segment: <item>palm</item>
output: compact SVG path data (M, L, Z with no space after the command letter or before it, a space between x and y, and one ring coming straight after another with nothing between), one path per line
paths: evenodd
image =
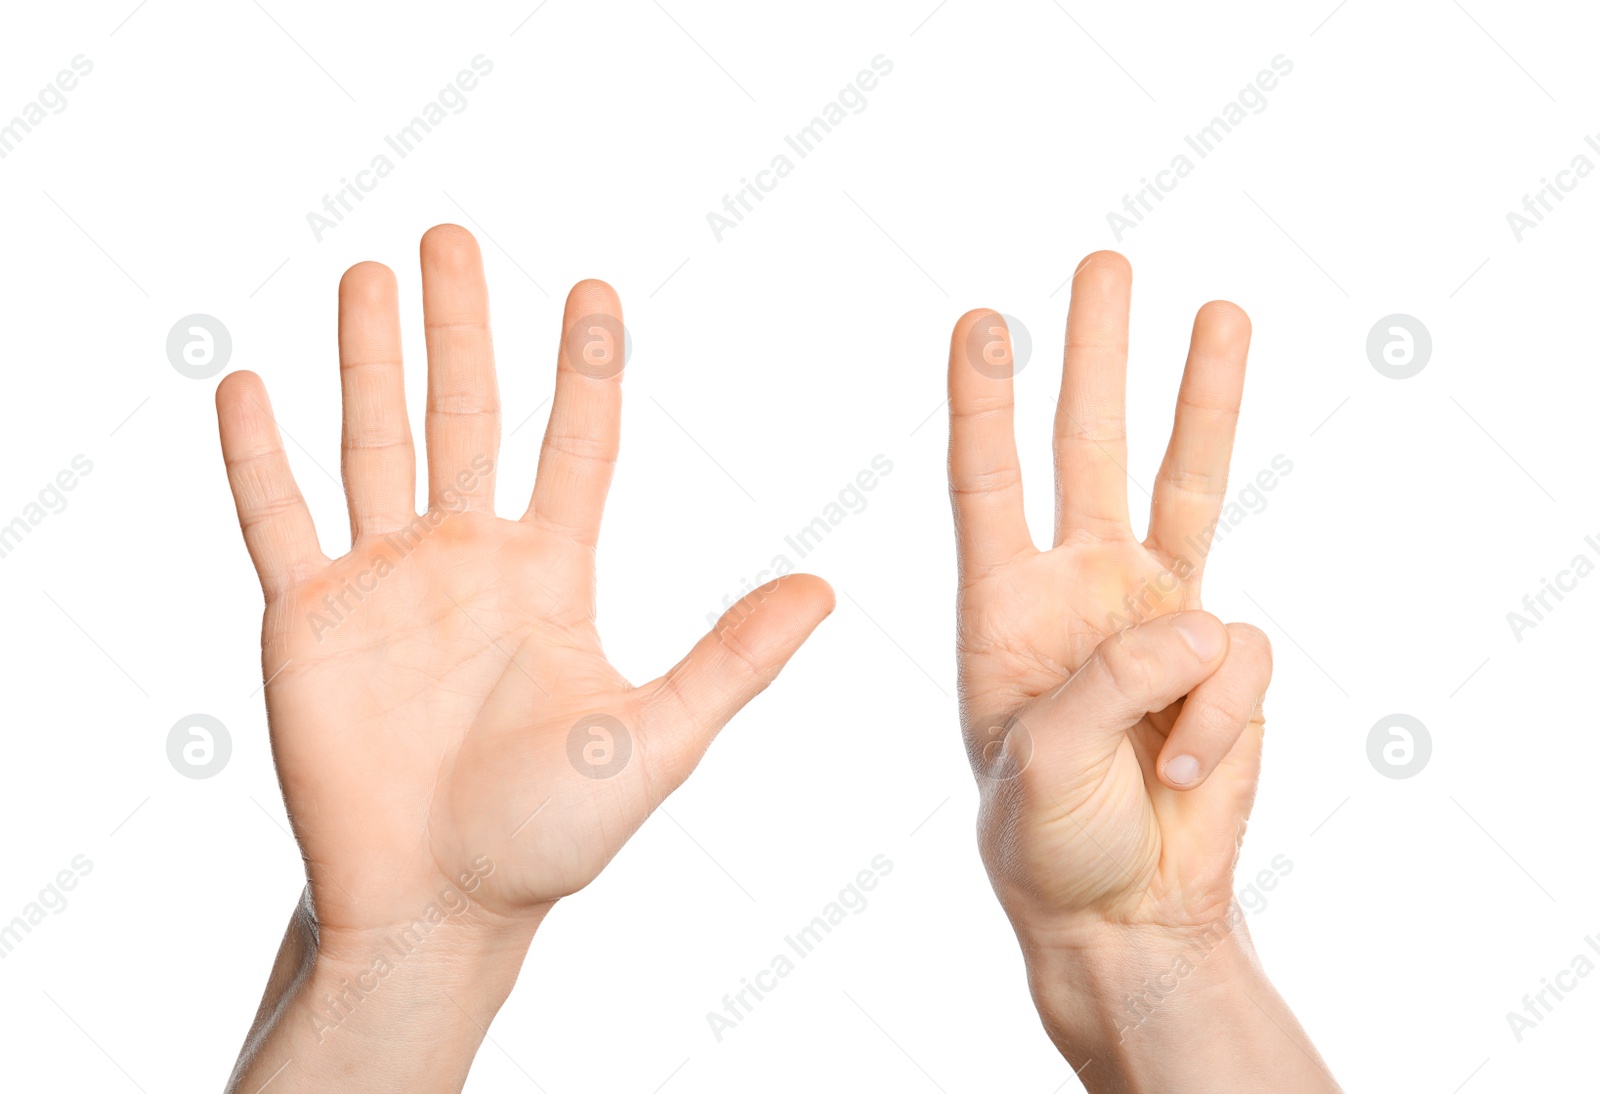
M766 683L825 611L826 586L803 576L706 639L671 673L635 689L606 661L594 620L594 543L616 443L617 374L586 375L563 360L533 504L523 520L499 520L492 511L497 419L489 421L494 379L486 352L446 342L486 324L436 321L440 311L482 309L481 290L461 282L477 268L477 249L460 229L436 229L424 242L424 295L430 330L430 509L420 517L411 510L410 440L392 414L363 418L386 399L403 409L397 350L371 346L371 328L397 325L388 271L357 266L341 291L341 340L346 388L345 466L354 530L352 551L331 563L303 539L310 526L283 462L257 380L243 373L218 389L225 448L246 534L267 593L263 656L275 759L322 926L358 930L408 923L439 893L471 875L473 900L488 913L512 918L585 886L687 773L723 721ZM585 282L568 304L619 315L609 287ZM359 346L376 361L352 361Z
M1204 922L1231 899L1229 879L1259 767L1259 732L1247 732L1201 787L1179 792L1161 782L1156 764L1184 702L1143 716L1112 741L1074 739L1051 726L1042 700L1078 671L1100 644L1127 626L1167 613L1200 608L1200 558L1184 538L1214 522L1231 445L1232 418L1221 395L1225 435L1205 435L1197 422L1183 432L1184 405L1157 491L1151 537L1141 544L1128 526L1120 425L1122 372L1126 346L1126 264L1117 256L1090 256L1075 283L1067 365L1057 429L1058 545L1043 552L1026 543L1008 421L996 424L994 410L1009 408L1009 380L973 374L966 362L952 360L952 405L958 429L952 436L952 478L964 540L959 652L965 733L979 771L1004 747L1014 754L996 779L986 779L986 858L1010 862L1055 907L1112 910L1120 920L1168 922ZM1185 395L1217 386L1217 377L1197 373L1196 358L1217 367L1212 355L1192 354ZM1195 341L1219 336L1205 328L1203 311ZM1242 380L1244 344L1238 344L1235 373Z
M565 729L590 710L623 714L628 686L605 661L586 604L587 560L558 539L517 522L453 513L402 557L388 539L367 540L269 610L284 614L283 627L269 627L265 665L284 667L269 685L275 744L289 809L306 850L325 923L355 926L374 916L382 923L415 909L390 907L385 891L397 878L402 895L453 882L482 854L497 865L483 892L512 908L570 892L592 876L617 847L580 845L577 861L537 861L535 831L512 829L579 775L564 761ZM328 605L326 589L347 589L386 562L394 565L371 592ZM628 826L610 829L624 839L646 812L630 793ZM569 805L552 801L542 815L558 825ZM637 765L620 783L637 784Z

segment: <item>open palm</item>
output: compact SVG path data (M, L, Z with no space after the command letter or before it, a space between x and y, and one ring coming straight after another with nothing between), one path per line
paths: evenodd
M1140 543L1128 515L1124 407L1131 272L1122 256L1103 251L1086 258L1075 275L1055 433L1057 515L1053 549L1041 552L1031 542L1023 515L1020 470L1012 433L1013 404L1009 336L995 312L971 312L957 324L951 351L951 481L961 558L959 654L964 733L985 797L979 838L1001 900L1016 914L1181 926L1215 921L1230 903L1232 870L1257 784L1261 738L1260 702L1270 675L1270 651L1262 632L1240 623L1226 627L1199 613L1201 571L1223 502L1249 338L1249 321L1237 307L1219 301L1203 307L1196 321L1170 445L1155 486L1149 535ZM1183 626L1208 631L1216 652L1174 673L1151 672L1152 660L1123 644L1137 625L1182 612ZM1085 694L1160 697L1129 706L1121 718L1085 707Z
M589 882L661 801L689 775L722 724L767 685L832 606L831 592L820 579L795 574L747 596L665 676L635 688L606 661L595 625L595 543L618 446L623 339L620 304L604 282L582 281L567 298L554 399L531 504L520 520L499 519L493 509L500 422L481 255L469 232L446 224L424 235L421 256L428 367L428 509L415 513L415 459L405 407L396 284L391 271L372 262L353 267L341 282L339 335L344 414L343 463L354 543L342 559L325 558L291 475L259 377L237 372L219 386L217 398L223 450L245 537L266 594L263 655L272 744L286 802L306 863L316 918L324 931L364 932L408 924L453 888L483 917L529 918Z

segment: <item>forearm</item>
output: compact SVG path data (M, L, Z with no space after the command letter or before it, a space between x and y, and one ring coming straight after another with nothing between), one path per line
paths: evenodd
M1092 1094L1243 1094L1254 1092L1322 1094L1340 1089L1291 1011L1266 978L1236 910L1235 920L1180 932L1162 928L1101 928L1090 937L1023 940L1032 991L1048 1034Z
M270 1082L271 1094L378 1091L459 1092L488 1026L512 988L537 922L511 927L445 923L423 938L396 933L335 938L319 931L306 901L300 902L292 916L259 1009L227 1089L232 1094L254 1094Z

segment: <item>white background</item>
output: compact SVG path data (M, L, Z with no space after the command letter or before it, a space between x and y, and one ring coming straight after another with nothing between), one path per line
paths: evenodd
M1598 379L1592 339L1600 178L1588 178L1519 243L1505 217L1600 131L1592 11L1505 1L1097 6L1036 0L770 6L689 0L416 5L124 2L12 7L0 39L0 121L82 53L94 70L0 165L1 524L81 453L94 469L0 566L6 716L0 772L0 921L18 913L79 853L94 863L69 900L0 962L0 1072L15 1089L217 1090L250 1022L302 876L268 756L258 664L259 591L238 535L214 437L213 388L170 367L164 339L178 317L208 312L232 331L231 365L263 374L328 552L347 534L338 470L335 282L350 263L378 258L400 274L414 422L423 399L416 241L430 224L455 220L479 233L489 269L505 415L500 511L522 511L548 406L562 295L577 278L603 276L621 290L632 335L622 458L600 547L601 635L624 674L646 680L678 658L716 610L880 453L895 469L804 563L837 587L840 607L775 685L730 726L698 772L593 885L551 915L472 1075L471 1091L1076 1090L1030 1009L1015 946L973 848L974 789L959 743L953 695L953 552L943 478L945 344L961 311L989 305L1024 321L1036 351L1018 379L1019 428L1036 536L1049 536L1048 440L1069 274L1085 252L1116 245L1135 264L1129 472L1147 487L1160 460L1194 309L1216 296L1241 302L1256 324L1234 489L1282 453L1294 468L1210 559L1206 606L1267 629L1277 649L1265 773L1239 876L1286 854L1294 867L1250 925L1267 968L1348 1090L1482 1093L1591 1086L1600 976L1590 977L1519 1044L1505 1018L1600 933L1592 800L1600 756L1591 706L1600 579L1586 581L1519 642L1505 617L1600 533L1590 469ZM872 899L720 1044L705 1019L878 853L895 865ZM316 241L305 217L479 53L494 71L342 224ZM881 53L894 71L738 228L716 241L705 217ZM1105 218L1280 53L1295 67L1252 115L1119 244ZM235 749L221 775L192 781L167 762L167 730L191 711L222 719ZM1373 323L1401 311L1428 325L1434 357L1413 380L1380 377L1364 350ZM1427 724L1433 758L1415 778L1387 779L1366 758L1368 729L1394 711Z

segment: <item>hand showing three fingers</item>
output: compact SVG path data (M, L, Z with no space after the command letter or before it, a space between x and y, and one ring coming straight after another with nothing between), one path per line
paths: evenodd
M1231 900L1231 869L1255 790L1261 740L1259 706L1271 669L1265 636L1247 625L1226 626L1198 609L1205 552L1222 505L1251 327L1244 313L1230 303L1209 303L1196 318L1172 439L1155 485L1149 536L1136 540L1129 523L1123 410L1131 274L1122 256L1104 252L1085 259L1074 280L1056 430L1057 516L1054 548L1035 550L1023 520L1020 470L1011 436L1012 383L1002 370L973 368L966 352L975 326L983 337L995 313L970 313L957 326L951 357L952 487L961 545L961 681L966 734L986 795L986 847L999 889L1041 916L1178 926L1213 922Z
M996 312L969 312L955 326L950 356L951 486L960 557L958 657L964 734L981 790L980 847L997 894L1016 928L1045 1021L1075 1028L1054 1034L1083 1058L1110 1054L1098 1039L1144 1021L1121 1013L1121 998L1166 968L1166 954L1191 954L1183 939L1215 931L1242 947L1245 935L1230 922L1233 868L1257 785L1263 725L1260 706L1271 672L1270 646L1257 628L1222 622L1199 609L1201 572L1223 501L1251 329L1245 313L1227 302L1206 304L1196 318L1170 443L1154 487L1149 535L1141 542L1130 529L1124 413L1131 271L1122 256L1105 251L1088 256L1074 276L1060 397L1055 420L1056 524L1051 550L1032 544L1023 514L1021 473L1014 441L1010 337Z
M249 372L229 376L217 392L222 446L245 537L266 594L263 658L273 749L294 832L302 847L319 946L360 958L375 940L412 923L446 890L461 893L467 907L449 914L459 933L509 931L527 936L551 903L589 883L657 804L689 775L722 724L767 685L832 606L831 591L819 579L797 574L752 593L666 675L637 687L622 678L603 654L595 620L595 545L619 442L622 314L615 292L601 281L580 282L567 299L553 404L531 503L520 520L499 519L493 506L500 423L484 276L477 244L464 229L441 225L423 237L421 256L427 355L428 509L416 514L414 454L405 407L396 283L388 269L368 262L350 269L339 287L339 347L344 409L343 463L353 542L347 555L325 558L286 460L261 382Z

